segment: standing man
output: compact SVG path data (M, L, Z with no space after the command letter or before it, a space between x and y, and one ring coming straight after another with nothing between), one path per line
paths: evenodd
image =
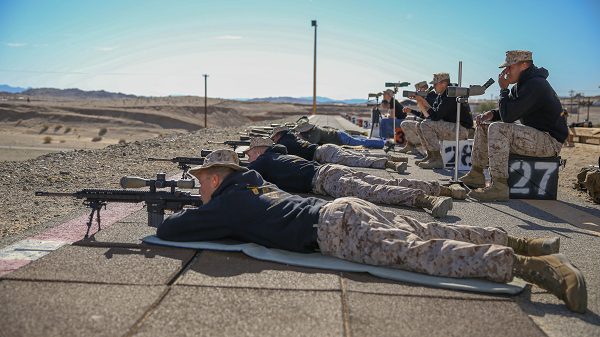
M532 52L521 50L506 51L506 60L499 68L504 68L497 78L500 88L499 109L488 111L478 117L472 155L472 167L469 173L460 179L467 185L481 188L470 192L469 196L482 201L504 201L509 199L508 174L508 163L509 153L537 157L549 157L558 155L568 134L568 128L565 121L561 116L562 107L559 99L547 79L549 72L544 68L538 68L533 63ZM492 181L491 186L485 188L485 180L482 169L488 165ZM487 128L484 122L492 122ZM512 89L508 89L509 84L513 84ZM522 124L514 124L518 119Z
M434 89L437 94L436 98L433 104L429 104L425 98L418 96L415 97L420 110L427 119L420 123L420 128L422 137L421 142L426 147L427 155L425 159L418 163L419 167L428 169L439 168L443 168L443 162L440 151L440 140L455 140L456 126L457 103L455 97L447 97L447 88L450 83L450 77L448 73L436 73L430 83L434 85ZM459 139L467 139L468 135L468 131L473 125L473 121L469 105L462 102L460 112L460 124Z

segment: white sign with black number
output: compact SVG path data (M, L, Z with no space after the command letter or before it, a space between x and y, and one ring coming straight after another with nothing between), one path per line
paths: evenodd
M472 162L471 161L471 156L473 144L473 139L468 139L459 141L459 162L458 171L467 171L471 169ZM456 141L442 141L441 152L442 158L444 163L444 167L449 168L454 168Z

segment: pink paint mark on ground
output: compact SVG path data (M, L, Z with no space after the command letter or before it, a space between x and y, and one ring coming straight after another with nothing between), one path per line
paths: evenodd
M2 276L9 273L14 271L30 263L32 261L30 260L11 260L5 259L7 260L0 260L0 276Z
M70 243L83 239L87 229L86 223L87 224L89 217L89 213L68 221L52 228L45 232L32 237L32 239L62 241ZM142 209L145 203L129 204L112 203L107 205L106 210L102 208L101 215L101 229L105 229L133 213ZM98 227L96 217L95 217L92 224L89 235L93 235L98 231Z

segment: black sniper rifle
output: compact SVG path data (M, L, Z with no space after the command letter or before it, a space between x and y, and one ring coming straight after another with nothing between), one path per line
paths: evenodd
M239 140L241 141L230 141L218 142L208 141L209 144L220 144L227 145L232 147L234 151L240 146L246 146L250 145L250 141L248 140L243 140L245 141Z
M124 188L137 188L149 186L150 191L104 189L84 189L80 191L72 193L54 192L47 192L39 191L35 192L35 196L66 197L74 197L78 199L84 199L83 204L92 209L87 224L87 230L84 238L89 238L89 233L94 217L94 213L97 213L97 218L98 230L101 230L101 224L100 211L103 206L106 209L107 202L128 203L134 203L145 202L148 213L148 226L157 227L164 221L165 210L178 211L187 205L192 206L201 206L202 202L199 195L193 195L188 192L184 192L175 190L176 187L183 188L194 188L194 180L166 180L164 173L158 173L156 179L149 180L137 177L125 177L121 178L120 185ZM160 188L170 188L170 191L156 191Z
M204 163L205 157L213 151L207 150L201 150L201 157L175 157L170 159L168 158L155 158L151 157L146 160L151 161L160 161L177 163L179 168L183 171L182 175L182 179L194 179L188 173L192 166L193 165L201 165ZM240 166L246 166L249 164L246 162L240 161ZM238 157L245 157L244 153L237 153Z

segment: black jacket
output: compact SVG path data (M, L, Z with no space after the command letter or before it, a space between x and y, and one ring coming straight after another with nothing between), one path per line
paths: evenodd
M507 123L511 123L520 120L522 124L548 133L562 144L568 136L568 128L565 119L560 116L562 110L562 106L559 99L551 86L546 79L550 73L544 68L539 68L532 65L521 73L518 83L513 86L510 91L506 89L501 91L499 102L499 110L494 110L494 120L500 120Z
M428 111L430 119L434 121L442 120L449 122L456 123L457 103L456 98L447 96L447 90L441 94L436 96L434 103ZM461 103L460 121L460 125L469 129L473 127L473 119L470 110L470 106L466 103Z
M395 99L394 100L395 119L405 119L406 117L406 113L403 112L403 105L400 103ZM386 100L382 100L382 103L386 103L391 104Z
M283 134L278 141L277 144L280 144L286 147L288 154L295 155L303 158L307 160L313 160L314 156L316 150L319 145L313 144L298 137L294 134L288 131L283 131Z
M318 249L316 228L312 225L318 224L319 212L326 201L316 198L304 198L287 193L264 181L255 170L244 172L235 172L226 177L207 203L197 208L185 209L168 217L158 228L157 235L160 239L175 241L192 241L215 240L228 238L241 241L257 243L268 247L300 252L313 252Z
M293 155L288 155L284 146L276 144L268 149L254 161L247 168L255 170L266 180L276 185L285 191L301 193L308 193L312 192L312 180L320 166L317 162L307 160L303 158Z
M431 107L434 103L438 95L437 94L435 91L436 90L432 90L428 92L426 97L425 98L425 99ZM428 117L425 117L423 113L419 110L415 109L411 109L411 114L423 119L425 119Z

